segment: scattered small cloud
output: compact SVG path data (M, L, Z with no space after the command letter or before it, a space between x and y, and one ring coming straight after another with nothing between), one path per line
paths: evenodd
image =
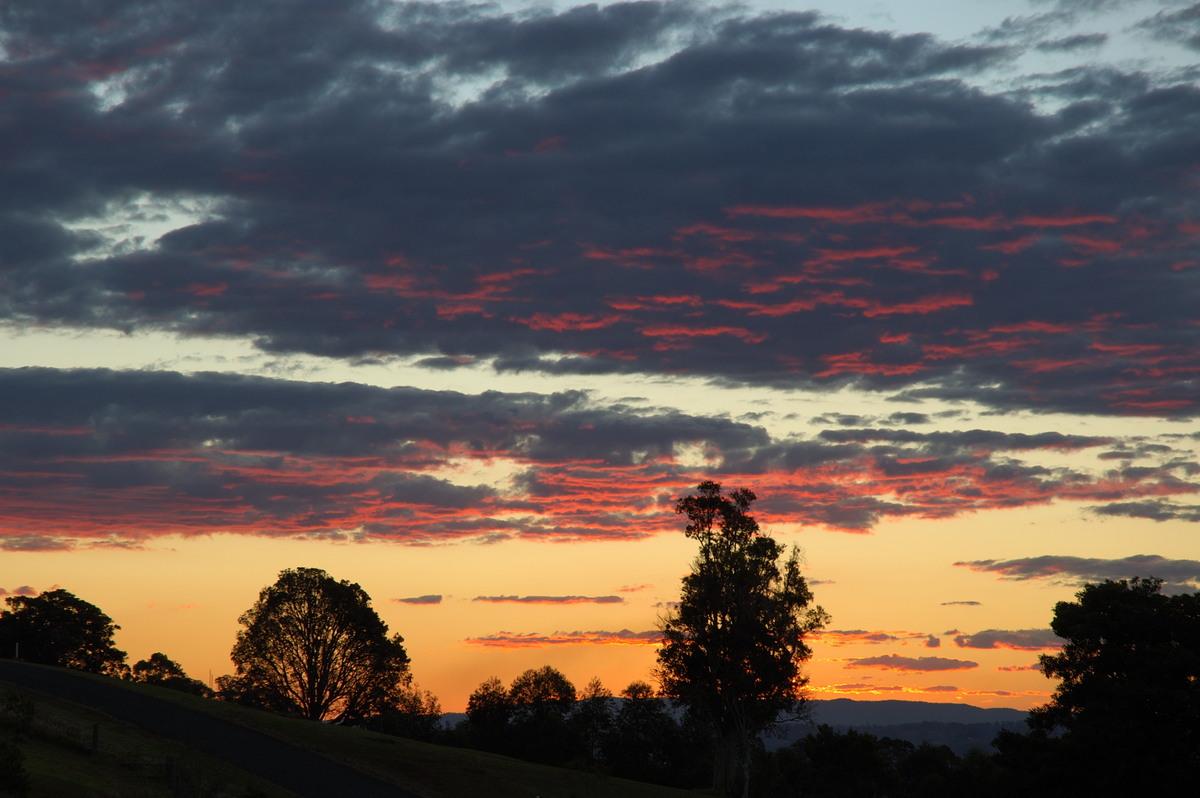
M1034 663L1025 665L1003 666L997 666L995 670L1003 672L1042 672L1042 667L1039 661Z
M927 648L938 648L941 646L941 642L940 638L932 634L928 634L923 645Z
M928 646L927 640L933 636L920 633L897 631L837 630L820 630L811 633L810 637L832 646L860 645L873 645L925 639Z
M964 648L985 649L1002 648L1018 650L1048 650L1061 648L1063 641L1051 629L999 630L990 629L969 635L957 635L954 639L956 646Z
M625 603L625 599L617 595L599 596L579 596L575 595L559 596L543 596L539 595L523 596L510 595L512 596L477 596L472 600L476 602L493 603L547 604L614 604Z
M661 633L656 630L637 632L625 629L618 631L591 631L557 632L550 634L500 632L482 637L466 639L468 644L496 648L534 648L564 645L658 645L661 641Z
M413 605L434 605L442 603L444 597L439 594L430 594L415 597L393 598L392 600L398 603Z
M29 533L20 535L0 536L0 550L30 552L67 551L74 549L75 545L73 541L40 534Z
M1157 555L1135 555L1123 558L1109 559L1054 555L1044 555L1010 560L983 560L954 562L956 566L969 568L974 571L994 573L1006 580L1021 581L1036 579L1049 579L1076 584L1142 577L1158 577L1173 586L1200 586L1200 561L1188 559L1170 559Z
M978 662L938 657L921 657L913 658L891 654L874 657L848 659L844 667L851 668L875 668L908 672L917 672L972 669L978 667Z
M964 600L962 601L953 601L943 602L940 606L981 606L981 602L972 600Z

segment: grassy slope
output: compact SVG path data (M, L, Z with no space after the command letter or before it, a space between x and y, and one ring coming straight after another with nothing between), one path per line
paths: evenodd
M152 735L95 710L30 689L0 682L0 734L9 741L18 730L17 742L24 756L24 767L30 778L30 795L39 798L168 798L178 795L202 795L217 798L291 798L295 795L220 761L191 750L178 743ZM97 745L92 753L94 729Z
M310 750L429 798L473 798L481 794L503 798L694 798L710 793L670 789L569 769L546 767L488 753L427 744L372 732L297 720L145 685L124 684L128 688L230 720ZM290 794L171 742L116 723L106 716L83 707L0 682L0 710L5 696L14 692L35 698L39 715L72 732L73 738L34 733L22 745L34 783L33 796L168 796L172 794L162 775L162 764L168 756L175 760L186 789L189 780L207 779L210 785L196 794L284 798ZM101 723L101 757L89 756L92 723ZM157 762L157 773L153 764L134 768L135 761Z

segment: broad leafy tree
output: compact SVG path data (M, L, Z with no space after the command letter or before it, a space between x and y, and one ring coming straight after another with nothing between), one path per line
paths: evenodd
M663 644L658 653L658 675L664 692L705 719L714 733L714 784L728 795L748 795L750 763L760 734L782 716L799 711L806 681L800 665L812 655L804 636L828 623L828 614L813 603L813 597L800 571L799 554L795 549L785 559L783 546L762 532L748 511L756 496L748 489L736 489L725 495L717 482L703 482L695 494L678 500L675 512L687 516L686 536L699 542L700 550L689 574L683 578L680 605L661 620Z
M469 743L474 747L490 751L501 751L509 741L510 723L513 712L513 706L506 688L498 677L490 677L478 686L469 696L466 713L467 717L465 725Z
M317 720L344 721L360 719L395 706L410 681L409 660L399 635L389 637L387 627L372 607L370 597L359 585L335 579L319 568L300 568L283 570L276 583L261 590L258 601L238 619L242 627L230 656L236 667L236 676L221 678L222 694L229 698Z
M1066 641L1060 653L1040 657L1045 676L1061 680L1049 703L1032 711L1029 724L1045 738L1062 731L1061 739L1046 741L1054 750L1053 761L1073 771L1070 778L1105 790L1134 789L1150 783L1183 783L1200 779L1200 594L1163 595L1161 579L1133 579L1085 585L1074 601L1056 604L1051 629Z
M19 659L29 662L115 675L124 670L126 654L114 646L113 635L119 627L99 608L61 588L34 596L10 596L4 600L10 609L0 612L0 656Z
M558 763L569 759L578 747L573 733L575 729L567 722L575 707L577 690L564 674L549 665L540 668L527 670L514 679L508 690L508 698L512 706L512 729L516 755L534 761L546 763Z

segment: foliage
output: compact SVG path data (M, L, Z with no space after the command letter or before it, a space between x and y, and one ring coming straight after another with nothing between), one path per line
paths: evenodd
M508 689L508 697L512 707L511 723L512 731L512 753L525 759L548 764L565 762L571 758L578 748L568 718L575 708L576 688L559 670L549 666L535 669L528 669L513 680Z
M368 728L397 736L429 742L436 740L439 736L441 719L443 714L439 699L430 691L421 689L414 684L400 691L394 703L369 720L366 724Z
M960 758L947 747L924 743L918 746L906 741L882 737L854 730L840 731L822 725L813 733L780 750L761 756L754 775L753 794L762 798L790 798L801 795L811 798L875 798L880 795L895 798L957 798L964 795L980 798L1023 793L1006 791L997 779L991 758L977 751Z
M688 517L685 535L700 542L700 554L683 580L680 606L662 620L663 645L658 654L658 673L663 692L698 713L712 727L715 742L714 783L729 795L748 794L750 761L760 733L774 724L783 713L799 711L805 679L800 664L811 656L804 636L826 624L829 617L820 606L810 606L813 597L801 573L797 550L780 563L784 547L762 532L748 510L756 496L749 489L737 489L724 496L718 483L703 482L695 495L679 499L675 511Z
M283 570L275 584L262 589L255 605L238 619L242 626L231 654L237 675L220 679L223 696L235 701L299 715L309 719L342 722L361 719L395 706L410 681L409 660L399 635L388 638L387 627L371 607L370 598L359 585L334 579L321 569L301 568Z
M509 739L509 725L512 715L513 707L506 688L498 678L492 677L482 682L468 698L466 728L466 734L469 744L483 750L500 752Z
M580 760L589 765L596 765L603 761L602 746L613 728L614 720L613 697L612 692L597 678L593 678L580 692L570 719L573 734L579 742Z
M0 656L11 659L19 654L20 659L32 663L57 666L113 675L122 672L126 655L113 644L113 635L119 627L100 609L61 588L34 596L11 596L4 599L9 608L0 614Z
M1045 676L1061 680L1049 703L1032 711L1029 722L1035 734L1044 740L1041 747L1054 746L1057 765L1077 770L1078 777L1104 788L1134 787L1152 778L1200 778L1200 594L1163 595L1162 579L1133 579L1085 585L1074 601L1056 604L1051 629L1066 641L1060 653L1040 657ZM1010 758L1021 743L1007 740ZM1063 732L1062 740L1049 739L1056 732Z
M161 652L155 652L147 659L138 661L131 668L130 677L132 681L164 687L201 696L209 696L213 691L201 681L189 677L180 665Z

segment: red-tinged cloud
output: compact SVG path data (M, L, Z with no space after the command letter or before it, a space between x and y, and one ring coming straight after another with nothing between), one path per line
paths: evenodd
M861 645L873 645L926 639L926 633L870 631L862 630L821 630L811 634L812 639L832 646Z
M482 637L466 639L467 644L495 648L537 648L564 645L659 645L661 641L661 633L657 631L634 632L624 629L619 631L556 632L548 635L502 632Z
M956 646L964 648L985 649L1000 648L1018 650L1056 650L1061 648L1063 641L1049 629L1005 630L988 629L974 634L963 634L955 636L954 641Z
M413 363L436 371L464 363L511 373L667 376L809 391L860 388L993 410L1189 418L1199 414L1200 329L1195 322L1195 222L1194 111L1200 91L1173 70L1075 61L1055 88L1069 112L1011 101L1029 87L991 81L1028 42L1002 36L970 43L838 25L814 12L768 13L730 4L649 2L515 12L498 5L345 2L331 19L320 0L293 0L286 15L263 3L231 10L220 0L182 17L168 0L133 0L69 19L50 4L0 18L11 68L0 75L0 95L24 99L11 112L21 147L0 165L0 324L77 331L111 329L250 341L270 354ZM1129 27L1162 38L1163 50L1188 45L1182 16L1156 15ZM971 335L1027 321L1066 331L998 346ZM138 232L147 218L178 225L152 240ZM249 62L266 64L249 83L234 72ZM504 75L503 102L486 92L495 75ZM1109 320L1102 336L1087 325L1096 314ZM1079 152L1106 153L1079 170ZM206 82L164 78L204 73ZM1132 353L1154 346L1153 363ZM414 41L440 56L413 54Z
M28 585L22 585L10 590L0 587L0 596L36 596L41 592Z
M607 596L580 596L576 595L560 596L521 596L511 595L509 596L477 596L472 600L476 602L492 603L545 604L616 604L626 602L622 597L613 595Z
M562 331L573 330L590 330L608 327L623 321L624 317L615 314L592 316L570 313L557 314L537 313L528 318L515 318L514 320L533 329Z
M86 545L133 546L162 535L237 534L354 541L385 540L414 544L464 540L625 540L679 531L671 500L707 478L754 487L761 497L759 516L764 523L808 524L861 533L888 518L952 518L983 511L1067 501L1085 502L1090 513L1187 517L1184 499L1198 492L1196 456L1187 439L1164 443L1056 433L1018 434L988 430L930 431L921 413L880 419L844 415L818 421L832 426L809 438L775 439L760 425L662 410L643 411L594 405L584 393L477 395L351 385L318 385L245 376L0 369L0 452L0 547L11 550L63 550ZM500 487L463 477L473 466L508 469L511 478ZM1071 453L1074 466L1048 466L1036 462L1039 452ZM1112 462L1125 451L1139 464Z
M913 658L889 654L875 657L857 658L846 660L845 667L850 668L872 668L916 673L921 672L955 670L966 670L978 667L978 663L972 661L935 657L923 657Z
M1117 223L1118 219L1113 216L1105 214L1066 214L1062 215L1031 215L1023 216L1015 220L1014 224L1021 226L1049 228L1073 227L1100 224L1108 225Z

